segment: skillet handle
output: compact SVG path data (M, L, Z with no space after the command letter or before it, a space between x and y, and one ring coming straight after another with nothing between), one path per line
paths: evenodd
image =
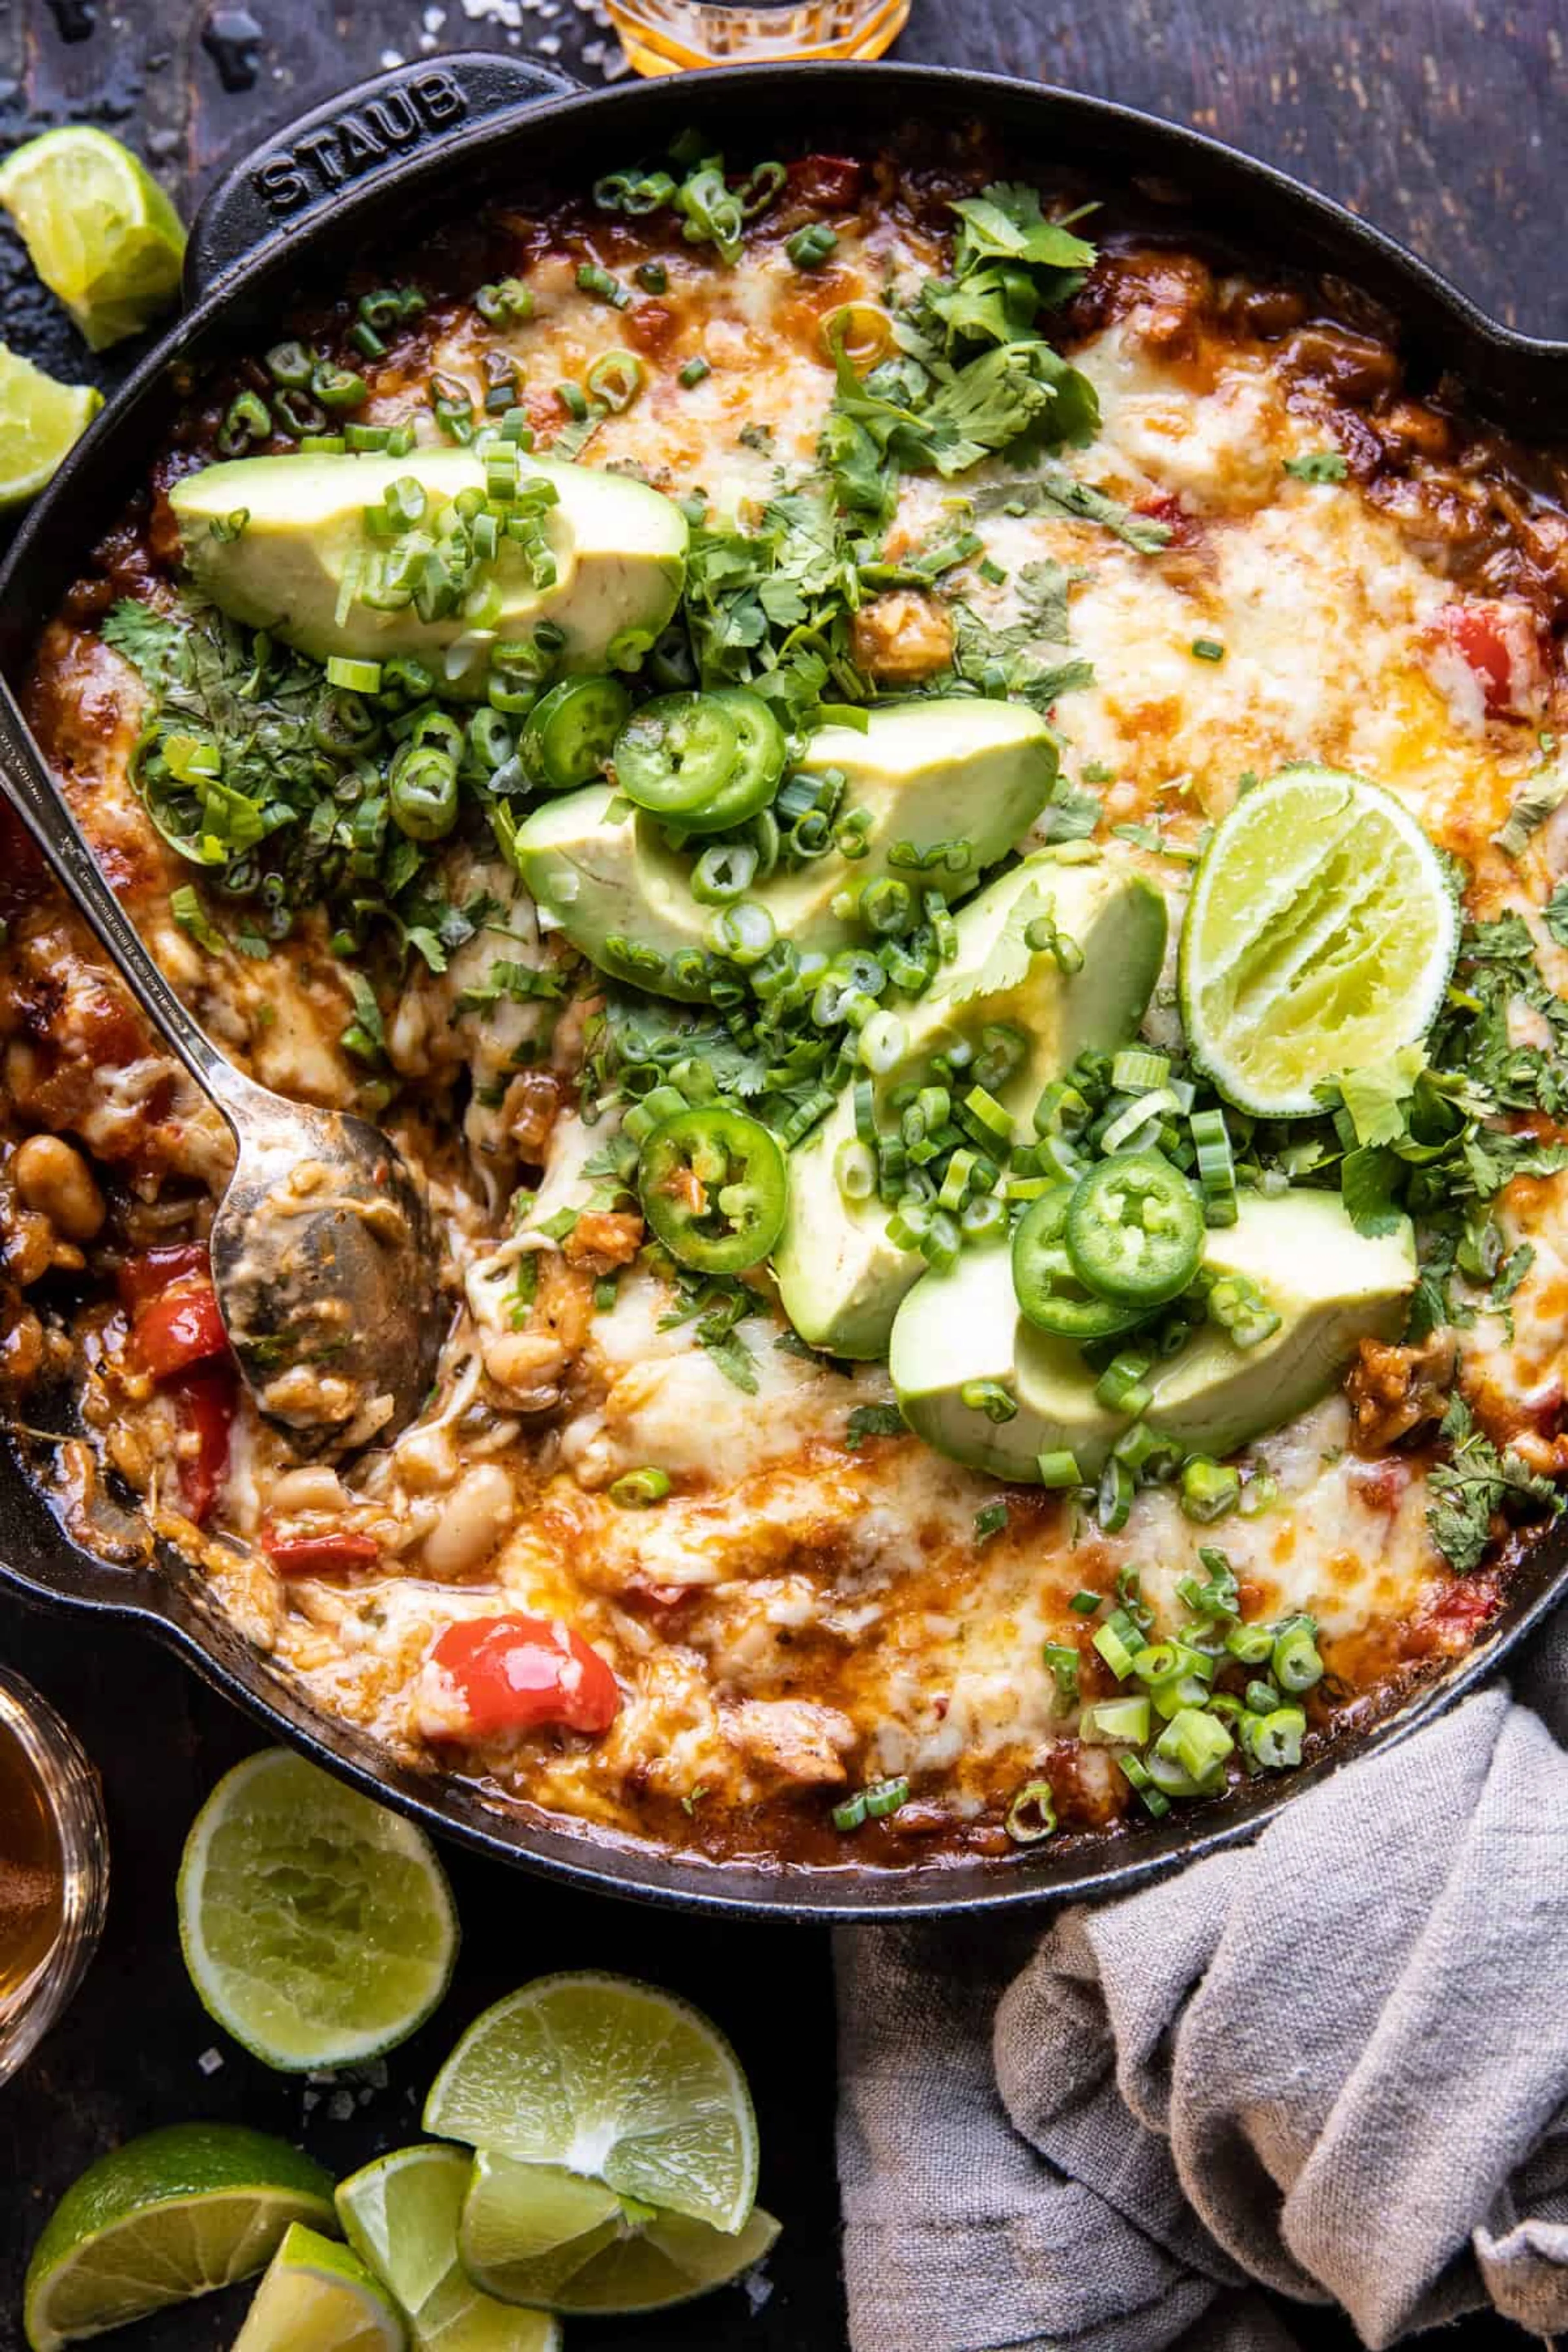
M433 151L452 136L484 121L577 92L581 87L569 74L545 64L497 52L471 51L412 62L353 87L286 125L225 173L205 198L191 230L183 273L186 303L201 300L241 265L331 207L342 192L366 184L408 158ZM388 254L412 236L411 226L393 208L385 224Z

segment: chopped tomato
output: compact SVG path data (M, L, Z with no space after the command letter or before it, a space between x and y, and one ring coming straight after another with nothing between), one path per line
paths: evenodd
M285 1577L327 1574L375 1564L380 1556L380 1547L373 1536L349 1531L283 1539L268 1529L262 1531L261 1545L272 1565Z
M563 1622L521 1614L459 1622L447 1629L434 1646L433 1660L459 1695L468 1718L448 1736L486 1739L542 1726L556 1726L584 1733L605 1732L619 1711L620 1695L612 1670L599 1654Z
M795 160L788 165L788 181L792 195L828 210L843 210L858 201L863 169L858 160L817 152Z
M119 1269L118 1286L121 1305L132 1315L192 1276L210 1276L209 1255L205 1244L165 1245L127 1259Z
M1443 607L1435 621L1441 648L1449 648L1460 657L1482 688L1487 716L1522 719L1539 717L1544 706L1546 680L1541 624L1534 611L1522 604L1499 599L1477 599Z
M191 1277L162 1297L153 1300L137 1313L132 1326L132 1347L141 1365L157 1380L167 1380L198 1363L227 1353L228 1342L210 1278Z
M1189 544L1195 533L1194 520L1175 495L1169 493L1154 493L1139 502L1133 511L1165 526L1171 534L1168 545L1178 546Z
M182 1431L194 1433L197 1442L193 1454L180 1459L179 1475L182 1496L188 1515L198 1526L205 1524L228 1466L231 1430L236 1412L237 1388L236 1374L228 1364L208 1363L184 1372L171 1384Z

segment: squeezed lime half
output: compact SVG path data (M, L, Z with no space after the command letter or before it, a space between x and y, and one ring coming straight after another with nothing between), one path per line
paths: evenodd
M1323 766L1294 766L1245 793L1218 828L1197 870L1183 926L1179 971L1181 1012L1193 1057L1229 1102L1258 1117L1292 1118L1321 1110L1315 1088L1351 1071L1376 1065L1425 1035L1442 1003L1458 945L1459 908L1441 858L1417 822L1390 793L1357 776Z
M446 1993L459 1945L458 1919L449 1887L433 1846L418 1829L288 1751L278 1749L249 1757L221 1780L198 1815L187 1841L177 1884L180 1928L186 1966L203 2002L219 2024L265 2062L282 2070L310 2070L362 2062L406 2040Z

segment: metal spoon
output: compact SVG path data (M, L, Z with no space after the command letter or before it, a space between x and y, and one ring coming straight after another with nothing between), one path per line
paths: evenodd
M262 1412L307 1454L339 1452L395 1435L412 1418L430 1388L442 1338L435 1250L423 1192L390 1139L363 1118L289 1101L242 1075L214 1047L160 971L110 888L48 772L7 687L0 680L0 783L65 892L110 960L143 1015L222 1113L236 1139L237 1161L211 1227L211 1258L218 1306L236 1356Z

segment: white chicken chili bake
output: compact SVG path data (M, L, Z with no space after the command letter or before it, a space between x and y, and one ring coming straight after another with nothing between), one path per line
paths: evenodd
M695 1855L900 1866L1107 1834L1300 1761L1470 1645L1560 1508L1568 1295L1568 768L1559 757L1568 545L1561 469L1407 383L1387 323L1349 291L1244 266L929 131L904 153L725 159L692 137L563 203L511 191L378 280L335 286L241 361L184 382L163 455L37 642L28 713L62 789L162 965L222 1050L271 1087L380 1120L428 1185L450 1327L428 1402L394 1443L373 1402L338 1464L300 1457L236 1379L210 1283L205 1240L228 1132L147 1034L11 825L4 876L4 1371L14 1437L71 1536L117 1559L183 1552L247 1639L395 1757L519 1805ZM331 1350L276 1364L272 1404L331 1398Z

